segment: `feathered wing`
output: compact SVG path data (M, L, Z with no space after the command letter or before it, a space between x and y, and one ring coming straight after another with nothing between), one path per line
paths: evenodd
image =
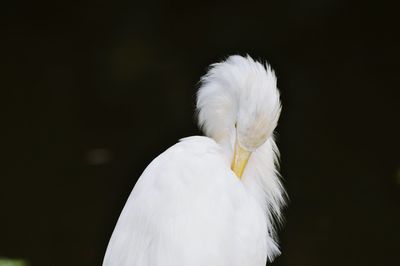
M184 140L169 149L154 160L143 173L128 199L111 238L103 264L105 266L211 266L261 266L265 264L268 255L267 238L268 233L264 210L230 169L230 163L217 143L207 137L192 137Z

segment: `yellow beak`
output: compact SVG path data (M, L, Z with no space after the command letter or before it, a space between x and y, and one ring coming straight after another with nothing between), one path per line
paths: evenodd
M231 166L232 171L240 178L241 178L248 161L251 154L251 152L247 150L240 146L240 144L236 141L233 160Z

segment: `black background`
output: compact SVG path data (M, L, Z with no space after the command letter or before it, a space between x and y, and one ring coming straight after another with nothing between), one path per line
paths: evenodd
M230 54L248 54L258 59L267 59L276 71L284 108L278 128L278 142L282 155L281 169L291 202L286 210L286 222L280 233L283 254L272 265L397 265L399 261L399 191L400 187L399 124L399 8L384 1L307 0L303 1L215 1L211 2L173 1L133 1L39 1L27 2L15 1L1 4L1 82L1 121L3 165L0 170L0 257L25 258L33 265L100 265L109 239L120 212L137 178L151 160L182 137L199 134L193 112L197 83L209 64L223 59Z

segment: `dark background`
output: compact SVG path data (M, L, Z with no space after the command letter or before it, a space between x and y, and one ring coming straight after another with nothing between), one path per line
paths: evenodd
M1 82L1 125L3 165L0 170L0 257L23 258L35 265L100 265L109 239L122 207L141 172L151 160L180 138L200 133L196 125L193 111L198 80L209 64L223 59L230 54L248 54L259 59L267 59L276 70L284 108L278 128L278 142L282 155L281 169L291 202L286 210L286 222L280 233L283 254L272 265L399 265L399 193L400 186L399 125L399 8L384 1L309 0L301 1L215 1L211 2L171 1L97 1L66 1L26 2L16 1L1 4Z

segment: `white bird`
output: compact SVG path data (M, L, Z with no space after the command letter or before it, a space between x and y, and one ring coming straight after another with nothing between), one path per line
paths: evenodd
M126 203L109 242L103 263L105 266L263 266L279 254L276 237L276 229L275 224L281 220L281 209L285 202L285 192L282 186L277 169L278 150L274 142L273 133L280 114L281 106L274 72L269 65L257 62L250 58L235 55L222 62L211 65L207 74L201 79L202 83L197 96L197 108L199 124L207 137L195 136L184 138L153 160L140 177Z

